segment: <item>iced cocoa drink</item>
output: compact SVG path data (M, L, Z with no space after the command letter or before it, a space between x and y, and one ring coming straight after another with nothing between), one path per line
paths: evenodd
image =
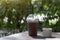
M37 36L37 26L38 22L36 21L32 21L28 22L28 30L29 36Z

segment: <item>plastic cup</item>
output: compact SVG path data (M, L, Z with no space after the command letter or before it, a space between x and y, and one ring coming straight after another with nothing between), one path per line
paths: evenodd
M29 20L27 21L28 25L28 32L29 36L37 36L37 27L38 21L36 20L31 21L33 20Z

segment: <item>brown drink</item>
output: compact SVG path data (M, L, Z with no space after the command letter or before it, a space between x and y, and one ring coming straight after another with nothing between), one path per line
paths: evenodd
M37 36L37 22L33 21L34 22L28 22L28 28L29 36Z

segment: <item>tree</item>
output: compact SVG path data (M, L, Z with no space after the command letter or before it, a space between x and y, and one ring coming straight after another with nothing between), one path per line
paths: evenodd
M45 20L43 24L44 26L53 26L54 25L56 27L52 27L56 29L54 30L60 31L59 29L60 29L59 25L60 27L59 23L60 25L59 21L60 23L60 11L59 13L60 9L60 4L59 6L60 2L59 0L43 0L39 1L40 0L36 1L35 2L33 6L35 5L35 11L33 11L37 14L38 13L47 15L47 19L46 17ZM49 20L56 19L54 18L58 19L58 22L55 24L49 25ZM48 25L46 25L46 24L47 24Z
M30 14L31 11L32 13L31 8L31 0L2 0L0 1L1 5L0 6L5 9L4 10L3 12L4 12L3 16L3 20L5 16L6 17L8 18L8 21L5 25L6 28L9 29L15 29L16 28L20 30L21 23L21 19L22 21L24 16L25 17L24 21L25 20L26 22L26 17ZM13 28L13 26L14 26L14 27Z

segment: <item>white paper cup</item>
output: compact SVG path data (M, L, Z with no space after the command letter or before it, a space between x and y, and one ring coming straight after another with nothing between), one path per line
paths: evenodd
M43 28L43 37L52 37L52 28Z

